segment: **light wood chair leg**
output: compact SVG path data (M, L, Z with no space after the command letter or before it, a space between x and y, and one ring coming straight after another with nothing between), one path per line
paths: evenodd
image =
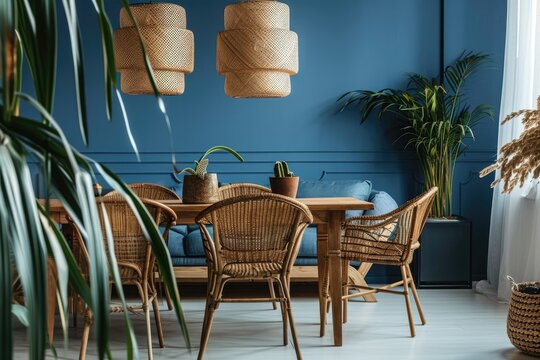
M149 307L148 294L148 287L147 283L143 283L143 295L144 293L143 307L142 305L145 315L146 326L147 334L148 360L152 360L153 358L152 340L151 327L151 323Z
M411 337L415 337L415 331L411 305L409 296L408 291L408 280L407 271L405 266L400 267L403 280L404 294L406 305L409 324L410 329Z
M152 301L153 309L155 320L158 338L160 348L164 348L164 339L162 326L160 314L159 306L157 298L157 294L155 295Z
M283 300L282 302L281 300L280 305L282 315L283 329L283 344L284 346L288 345L288 326L289 328L288 320L288 316L286 304ZM278 280L278 291L279 293L281 298L286 298L286 294L283 292L282 288L283 288L280 282L280 280Z
M215 310L215 306L212 299L208 296L207 298L204 317L202 328L200 343L198 357L198 359L202 359L205 350L208 342L210 332L214 314Z
M275 293L273 280L272 279L268 279L268 284L270 295L270 297L275 298ZM277 305L275 300L273 301L272 302L273 310L275 310L277 309Z
M205 311L205 315L203 323L203 329L201 335L201 340L197 359L202 360L203 358L204 352L207 346L215 313L223 292L224 283L222 278L213 276L213 284L209 284L210 290L207 299L207 303Z
M289 325L291 330L291 334L293 339L293 343L297 359L300 360L302 359L300 348L298 342L296 330L291 306L291 300L289 288L287 279L282 279L281 283L282 287L282 290L285 295L286 300L285 303L288 315L289 321Z
M410 276L411 283L410 281L411 287L411 288L418 312L421 319L422 325L424 325L427 323L425 317L420 301L411 271L409 265L407 265L406 268L409 278Z
M166 301L168 311L173 310L173 306L171 298L167 287L165 285L164 288L164 293ZM160 286L162 286L161 284Z
M80 360L84 360L86 359L86 355L89 338L90 330L92 323L92 321L90 315L85 315L85 320L83 332L81 341L81 345L79 357Z

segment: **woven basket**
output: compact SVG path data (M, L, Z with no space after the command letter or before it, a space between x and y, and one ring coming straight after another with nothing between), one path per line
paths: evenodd
M540 295L533 295L522 292L523 289L528 286L538 286L540 283L529 282L525 283L514 284L512 288L512 294L510 302L507 323L507 332L511 342L514 346L525 353L536 356L540 356Z
M289 30L289 7L285 4L276 1L266 0L251 0L228 5L224 13L225 31L219 33L217 37L217 58L216 67L219 74L225 75L225 92L228 96L238 98L283 97L289 95L291 90L290 77L298 72L298 39L297 34Z
M192 73L194 66L194 40L193 33L186 29L186 14L184 9L178 5L165 3L152 3L130 5L130 9L138 25L154 74L154 78L159 92L163 95L178 95L184 93L184 73ZM123 92L130 94L154 94L146 69L138 35L126 10L122 8L120 12L120 28L114 31L116 66L121 75L121 87Z

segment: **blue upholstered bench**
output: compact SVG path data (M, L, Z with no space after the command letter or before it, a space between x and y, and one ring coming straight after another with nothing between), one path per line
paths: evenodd
M372 182L357 180L345 180L343 181L300 181L297 197L353 197L374 203L374 209L367 211L349 211L346 216L383 214L397 208L397 204L391 196L385 192L372 189ZM187 278L195 279L204 276L205 272L195 275L195 270L205 266L206 262L200 231L197 225L177 225L170 231L168 245L173 264L179 270L185 267L186 272L176 270L177 278L183 278L185 273ZM296 266L312 266L317 264L317 230L315 226L311 226L305 231L297 259L295 263Z

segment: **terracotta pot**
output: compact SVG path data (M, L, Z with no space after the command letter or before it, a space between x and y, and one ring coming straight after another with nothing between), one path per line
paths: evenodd
M299 177L297 176L293 176L291 177L269 177L270 185L273 193L288 196L296 199L297 189L298 191Z
M203 179L202 179L196 175L185 175L183 182L182 199L184 203L199 204L210 204L218 201L218 183L217 174L213 173L207 173Z

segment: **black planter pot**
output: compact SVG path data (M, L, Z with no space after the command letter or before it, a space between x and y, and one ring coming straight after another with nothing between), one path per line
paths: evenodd
M416 255L417 278L418 286L422 288L471 288L472 284L471 267L471 224L470 220L460 217L452 219L438 219L432 218L428 219L420 239L420 247Z

